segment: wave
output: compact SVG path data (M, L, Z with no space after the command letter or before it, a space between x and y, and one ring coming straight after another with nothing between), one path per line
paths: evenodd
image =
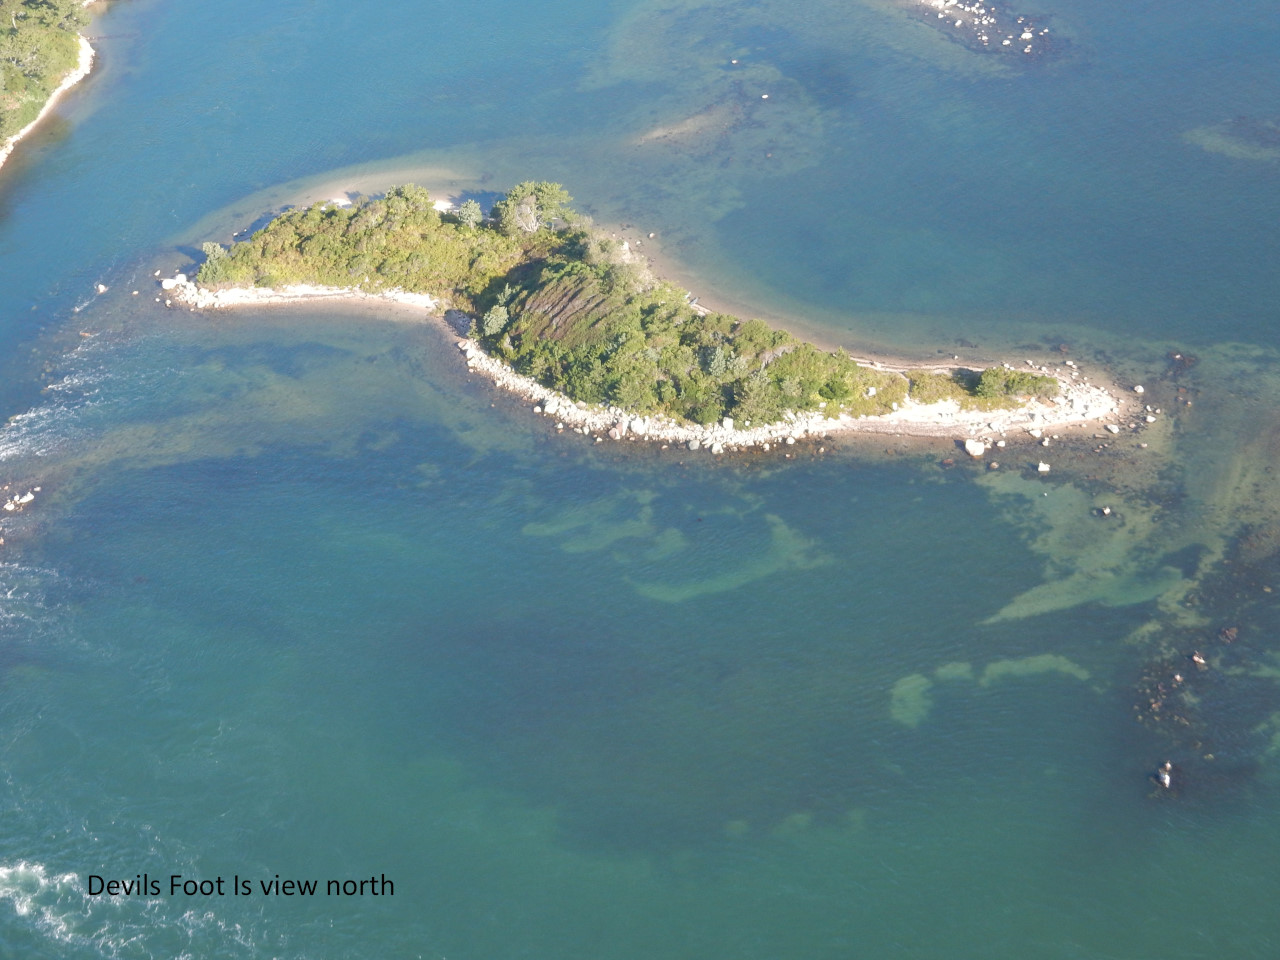
M213 956L232 959L264 956L304 958L300 955L280 953L281 944L264 942L269 939L248 926L221 918L212 910L173 910L170 902L162 898L90 897L79 874L60 873L37 861L0 862L0 932L0 954L9 945L27 956L110 958L114 960L191 960Z

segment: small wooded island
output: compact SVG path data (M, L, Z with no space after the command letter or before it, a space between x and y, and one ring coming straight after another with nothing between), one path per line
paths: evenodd
M983 370L893 372L860 364L841 351L826 352L766 323L697 309L684 292L654 276L628 246L597 229L569 208L570 197L558 183L524 182L513 188L486 216L475 200L441 213L426 190L409 184L344 206L328 202L287 211L231 249L207 242L194 289L181 299L198 307L219 306L217 292L250 287L323 289L369 295L403 292L424 294L475 317L471 336L489 357L575 402L698 425L761 426L810 413L841 420L882 417L905 407L947 402L969 411L1009 410L1057 397L1063 382L1056 376L1002 365Z

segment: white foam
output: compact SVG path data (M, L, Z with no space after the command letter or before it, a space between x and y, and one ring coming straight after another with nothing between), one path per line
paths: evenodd
M18 917L25 918L49 938L61 942L72 942L73 917L71 908L84 904L85 896L76 874L50 874L42 864L19 861L13 864L0 864L0 903L7 902Z
M165 898L89 897L83 881L74 873L54 873L41 863L23 860L0 864L0 926L10 926L14 921L50 943L94 951L98 956L115 960L200 960L207 957L238 958L281 955L240 924L226 921L210 910L188 910L178 913Z

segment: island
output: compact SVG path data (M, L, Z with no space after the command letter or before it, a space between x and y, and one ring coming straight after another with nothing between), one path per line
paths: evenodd
M514 187L486 213L473 198L455 206L414 185L393 187L378 197L357 197L286 210L247 238L228 247L209 241L194 281L183 274L163 281L167 301L198 310L311 298L376 297L464 317L469 327L458 345L472 369L535 403L535 410L581 432L636 437L721 450L793 442L800 436L846 431L963 436L975 457L1000 441L977 434L1039 434L1044 426L1099 419L1115 413L1119 403L1105 389L1081 379L1077 368L1061 376L1045 366L1000 364L982 370L935 366L895 369L816 346L763 322L704 310L680 289L652 274L644 257L570 208L571 199L560 184L530 181Z
M0 0L0 167L7 160L16 145L48 112L65 91L89 74L94 54L92 46L78 31L88 22L83 8L92 0Z

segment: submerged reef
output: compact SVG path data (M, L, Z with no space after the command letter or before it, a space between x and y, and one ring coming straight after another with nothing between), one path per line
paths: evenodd
M1270 162L1280 160L1280 123L1273 119L1242 115L1220 123L1198 127L1188 131L1183 136L1184 140L1207 151L1236 159Z
M937 29L948 38L974 50L1004 55L1015 54L1025 58L1040 59L1059 56L1066 50L1066 43L1050 30L1047 17L1020 13L984 0L899 0L899 4L916 18Z

